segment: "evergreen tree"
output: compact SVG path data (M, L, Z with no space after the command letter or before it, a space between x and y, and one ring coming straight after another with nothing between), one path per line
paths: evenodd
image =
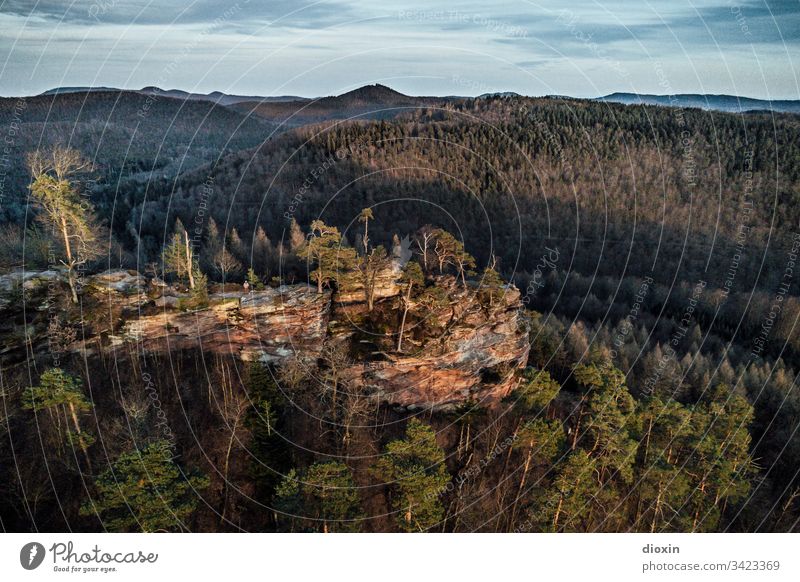
M583 434L579 436L582 445L596 459L601 483L607 482L613 475L628 483L632 478L637 443L630 435L630 430L635 419L634 413L635 403L625 385L625 377L620 371L609 364L599 366L594 364L589 366L581 365L575 368L575 377L589 392L587 411L587 420L582 428Z
M41 376L38 385L27 388L23 396L23 407L39 412L47 410L53 413L59 408L63 410L65 416L69 418L74 430L66 429L65 433L68 443L79 446L85 457L87 466L91 471L91 465L88 449L95 440L92 434L83 430L79 417L80 413L90 410L93 406L83 393L81 379L70 375L59 368L53 368L44 372Z
M578 449L567 456L566 460L557 466L557 472L551 487L540 490L540 495L531 512L531 516L540 526L543 531L558 532L583 532L588 530L593 498L597 489L596 475L597 471L595 460L585 451Z
M311 226L312 235L297 252L299 256L315 266L310 275L317 285L318 292L322 293L324 285L328 285L345 277L352 271L356 259L354 249L341 246L341 235L336 227L327 226L322 220L315 220Z
M493 255L490 262L484 270L481 278L479 291L478 295L481 300L491 308L494 304L495 298L501 293L504 286L504 281L496 269L496 259Z
M247 272L247 280L251 290L254 291L260 291L264 290L265 286L261 279L256 273L253 267L250 267Z
M392 441L386 446L385 453L373 467L371 472L389 486L392 493L391 505L397 516L397 523L402 530L410 532L424 532L439 525L444 517L444 509L439 498L445 489L450 479L444 463L444 452L436 443L435 434L431 427L413 418L408 424L404 439Z
M524 370L522 380L515 393L524 409L531 412L539 412L551 402L556 396L562 387L552 378L549 372L536 369L536 368L529 367Z
M56 147L47 154L37 150L28 157L28 164L32 177L32 182L29 188L34 201L41 212L40 218L51 226L58 235L64 254L61 263L66 267L72 302L78 304L76 268L98 254L97 235L94 223L93 208L87 199L82 199L75 182L71 180L88 165L77 151L69 148Z
M691 451L685 468L691 479L692 493L688 500L692 516L690 531L716 531L727 504L744 499L750 490L750 480L755 468L749 451L751 440L748 430L753 418L753 407L740 395L730 395L730 388L724 384L717 386L714 394L694 407L691 418L693 435L689 446Z
M300 491L304 515L314 520L315 527L324 533L335 532L357 532L360 528L359 519L362 515L360 510L358 492L350 470L345 464L338 462L315 463L308 468L301 480Z
M95 495L81 507L81 515L98 515L107 530L114 532L133 532L186 531L197 506L201 491L210 485L208 478L199 474L185 474L172 460L168 443L164 441L156 441L142 449L122 454L111 467L99 475L94 482Z
M680 403L671 400L667 401L654 397L642 404L639 411L638 446L635 481L637 485L634 511L632 529L639 531L685 531L685 516L679 511L689 492L688 476L682 469L682 453L685 449L690 430L690 411Z
M391 260L387 252L383 246L379 246L372 249L369 253L358 259L358 267L361 274L364 294L367 305L368 311L372 311L374 307L374 298L378 283L378 275L390 266Z
M517 513L518 506L525 494L525 487L530 470L537 464L550 466L558 454L562 451L565 440L563 428L560 422L555 420L550 421L536 418L528 421L516 432L512 448L523 453L523 463L516 498L511 509L511 514L509 520L509 526L513 529Z

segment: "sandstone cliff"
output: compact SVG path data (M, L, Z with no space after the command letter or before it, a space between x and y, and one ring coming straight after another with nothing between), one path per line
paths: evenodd
M411 408L449 409L468 401L483 405L495 403L510 393L519 383L519 368L524 367L529 354L528 325L522 311L519 291L512 287L503 292L495 305L487 309L474 299L474 295L466 291L454 291L450 304L441 308L442 314L428 313L429 317L445 316L449 318L442 334L422 343L416 343L409 354L383 353L381 361L365 362L352 367L348 372L353 381L362 382L375 395L383 401Z
M208 307L191 311L180 309L186 296L157 280L148 281L136 272L112 271L86 278L79 329L65 335L63 350L93 355L123 351L157 354L192 349L281 365L291 358L314 364L326 343L342 343L355 354L344 376L380 402L408 408L449 409L467 401L490 405L507 395L515 387L528 355L528 330L518 291L512 286L500 291L490 307L481 302L473 289L462 289L452 280L439 283L446 287L448 300L429 312L419 315L418 328L428 320L437 321L436 334L410 331L402 354L391 349L396 340L389 328L372 343L359 338L356 323L366 310L355 293L343 299L305 285L284 286L246 293L240 291L210 294ZM4 329L0 358L6 363L23 360L30 354L53 349L52 323L56 298L63 279L58 272L16 273L0 277L0 314L16 334ZM398 286L394 280L382 287L383 313L393 317L399 307Z

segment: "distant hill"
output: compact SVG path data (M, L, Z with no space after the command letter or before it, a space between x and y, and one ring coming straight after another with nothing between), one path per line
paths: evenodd
M58 87L45 91L38 96L44 96L64 94L94 92L115 91L119 91L119 89L108 87Z
M182 100L171 98L155 98L139 92L94 90L87 91L61 91L20 100L16 98L0 98L0 127L16 123L18 127L3 175L3 195L0 220L17 220L24 215L24 203L29 177L25 165L25 155L36 148L59 143L79 149L88 159L94 161L99 182L98 190L115 190L124 183L126 198L134 198L133 193L143 189L147 181L174 177L182 172L213 161L226 154L259 145L273 133L275 126L256 117L248 118L233 110L204 100ZM100 206L115 199L102 196L98 193L97 201ZM117 199L117 209L124 212L125 203Z
M252 102L254 101L263 102L303 101L307 99L297 96L278 96L274 97L254 96L247 96L228 94L219 91L215 91L207 94L197 93L192 93L177 89L169 90L163 90L157 87L146 87L137 92L148 94L153 94L180 99L209 101L223 105L231 105L242 102Z
M253 113L270 121L292 127L330 120L357 119L383 120L396 118L403 113L422 107L436 106L464 98L442 97L416 97L405 95L383 85L377 84L362 87L337 96L330 96L317 99L280 102L241 102L234 106L238 111L249 114Z
M130 90L125 92L156 95L178 99L207 101L224 105L229 105L246 101L250 102L255 101L273 102L290 101L302 101L307 99L299 96L275 96L271 97L234 95L216 91L206 94L189 92L176 89L166 90L153 86L149 86L138 90ZM39 96L57 95L61 94L114 91L123 91L122 89L105 87L59 87L44 92Z
M679 107L696 108L736 113L755 111L770 111L786 113L800 113L800 100L779 100L773 101L727 95L695 94L660 95L629 93L614 93L597 99L598 101L642 105L640 104Z
M501 92L485 93L478 96L479 99L496 98L505 98L503 97L510 98L520 97L522 96L518 93L510 91L505 92Z

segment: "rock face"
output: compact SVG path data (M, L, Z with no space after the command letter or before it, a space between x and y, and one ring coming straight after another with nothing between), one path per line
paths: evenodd
M376 276L374 289L374 298L376 301L399 295L401 291L399 281L402 269L400 261L392 260L386 268L379 271ZM356 276L353 281L349 283L347 290L338 292L335 298L338 303L347 304L365 302L364 284L362 280Z
M316 290L304 285L295 285L244 294L210 295L210 308L192 312L181 312L166 308L155 314L138 317L125 323L119 334L108 337L110 349L118 349L129 344L135 344L136 348L147 353L165 353L176 350L199 349L207 353L235 355L246 361L258 360L277 364L289 357L312 361L317 359L324 343L330 306L330 293L317 294Z
M326 343L342 343L357 352L359 340L349 316L363 307L353 302L363 301L363 294L332 298L330 291L321 294L307 285L283 286L249 293L235 292L212 294L207 308L195 311L180 310L187 297L166 285L156 285L132 271L111 271L87 278L83 285L86 305L81 307L82 327L77 340L67 349L88 355L121 350L160 354L189 349L278 364L294 358L315 365ZM446 290L446 300L417 319L432 319L437 333L415 333L412 324L404 335L403 354L392 349L396 342L389 333L345 371L345 378L380 402L411 409L448 410L468 401L491 406L514 390L529 354L528 328L518 290L512 286L497 290L489 302L472 288L463 290L452 278L437 280L436 285ZM47 349L47 327L52 283L64 278L61 272L15 273L0 278L0 309L13 327L3 329L0 359L20 362L27 356L25 342L32 346L35 354ZM385 298L384 307L396 315L398 269L387 270L384 290L375 296ZM28 313L40 313L40 319L19 322L19 292L24 291ZM94 311L83 309L94 302Z
M507 289L491 308L485 309L467 293L456 293L449 307L451 322L442 336L419 347L414 355L385 354L385 360L353 366L348 372L352 381L361 382L374 396L382 401L412 409L419 408L438 410L452 409L465 402L487 405L495 403L509 394L519 383L518 369L525 366L529 353L528 326L522 312L519 291L512 287Z

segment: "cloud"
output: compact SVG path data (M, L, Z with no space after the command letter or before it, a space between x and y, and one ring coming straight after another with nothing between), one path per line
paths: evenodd
M408 77L405 90L450 95L454 75L497 90L513 90L523 93L593 94L634 89L655 93L652 60L662 61L677 89L696 93L707 79L715 91L796 97L795 65L800 31L800 2L796 0L583 0L518 0L506 3L463 0L456 5L440 0L403 0L402 8L379 0L151 0L0 0L0 55L9 55L0 83L0 95L47 89L57 84L72 85L95 84L137 86L155 83L168 60L191 47L170 85L188 89L219 89L249 93L278 91L312 95L329 94L341 88L376 79Z
M350 5L344 1L282 0L239 0L231 4L221 3L217 0L153 0L146 4L138 3L134 4L124 0L38 0L35 4L28 0L5 0L0 6L0 14L5 14L57 22L88 25L107 24L130 25L197 24L211 24L216 21L273 23L306 28L323 27L350 17L352 13Z

